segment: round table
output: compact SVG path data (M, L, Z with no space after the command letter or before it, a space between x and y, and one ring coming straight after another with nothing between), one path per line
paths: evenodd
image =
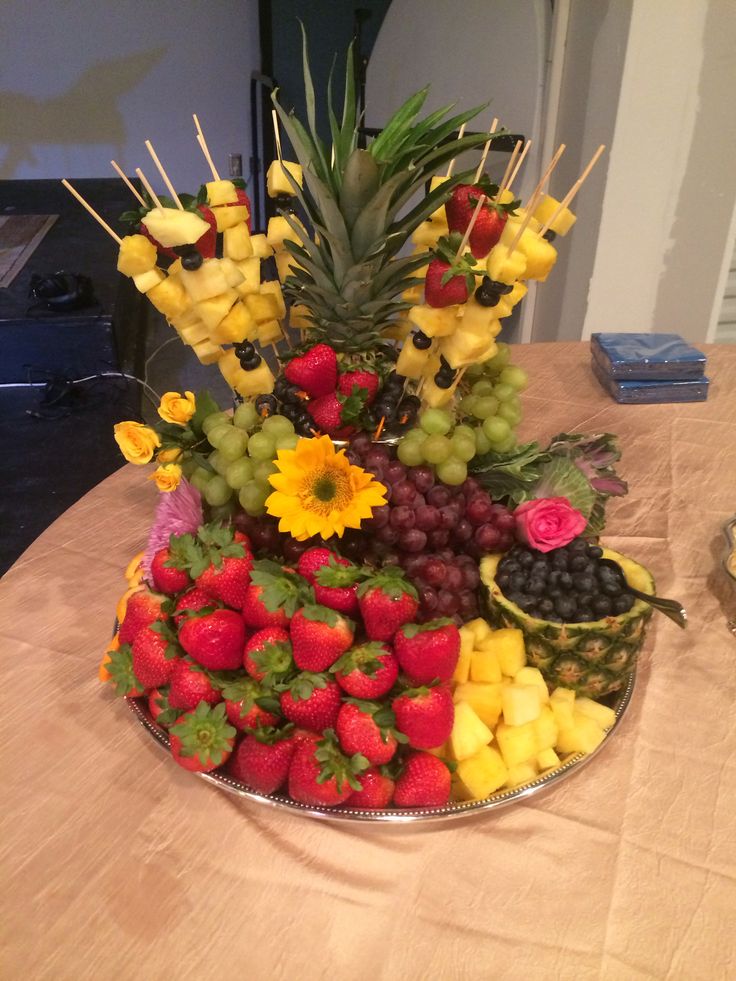
M687 632L655 613L630 708L615 736L587 767L547 791L508 808L442 825L382 826L331 824L235 799L178 768L137 724L128 707L97 682L97 665L108 638L125 565L144 543L157 495L145 472L127 465L88 494L50 527L0 582L3 812L1 841L5 977L68 979L194 979L239 976L251 979L547 979L726 979L735 969L733 914L736 903L736 640L725 627L736 611L736 598L722 569L722 525L736 510L736 347L707 346L710 398L700 404L620 406L603 393L591 375L587 344L559 343L518 347L514 359L531 373L521 436L543 440L561 431L616 432L625 451L618 470L631 484L628 497L610 502L605 540L653 569L660 594L680 599L689 610Z

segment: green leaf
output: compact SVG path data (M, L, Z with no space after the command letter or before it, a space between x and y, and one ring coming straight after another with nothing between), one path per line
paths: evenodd
M189 421L188 426L199 436L203 436L202 425L203 420L209 415L220 411L220 407L211 395L206 389L195 394L195 412Z
M370 146L370 152L378 162L390 161L394 148L400 143L405 131L411 124L418 114L427 97L429 86L425 86L423 89L411 96L406 101L392 116L387 125Z
M538 499L553 497L566 497L572 506L589 519L596 497L594 490L585 476L572 461L565 457L557 456L549 460L543 467L540 474L540 478L534 489L533 498Z

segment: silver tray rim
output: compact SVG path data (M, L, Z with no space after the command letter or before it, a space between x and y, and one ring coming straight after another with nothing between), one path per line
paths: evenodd
M299 803L282 794L263 795L225 773L197 773L196 776L220 789L243 799L312 818L336 822L400 825L446 821L477 815L499 809L529 798L556 785L575 773L594 758L609 741L618 727L631 701L636 681L635 667L623 687L614 697L613 707L616 717L599 746L592 753L572 755L560 766L517 788L497 792L482 800L465 802L454 802L440 807L373 810L316 807ZM126 697L126 702L139 723L163 750L169 751L169 739L167 733L152 722L143 698Z

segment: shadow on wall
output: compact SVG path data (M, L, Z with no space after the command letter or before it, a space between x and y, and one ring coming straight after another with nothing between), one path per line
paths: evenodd
M0 165L0 179L12 179L20 165L37 163L33 147L39 145L87 145L112 144L122 149L126 142L126 132L120 104L122 97L139 84L162 59L167 49L162 46L139 53L93 64L80 76L75 84L62 95L43 101L12 91L0 91L0 133L8 149Z

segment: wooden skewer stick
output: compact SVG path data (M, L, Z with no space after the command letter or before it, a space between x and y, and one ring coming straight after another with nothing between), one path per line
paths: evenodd
M524 219L520 225L516 235L508 249L509 256L512 254L531 220L534 211L541 197L544 188L566 147L566 144L561 144L554 155L538 184L528 201L526 208L526 213Z
M136 168L136 173L144 187L158 209L163 207L163 206L140 168Z
M176 192L152 145L151 140L146 140L145 145L164 182L179 210L185 210Z
M197 140L209 166L214 180L219 181L221 178L214 164L201 127L198 118L197 114L193 114L193 118L197 131Z
M519 139L516 143L511 154L505 171L502 179L499 185L499 190L495 200L496 202L507 185L507 181L518 156L522 145L523 141Z
M477 203L455 257L455 261L461 256L468 242L475 223L486 200L486 195L482 194Z
M510 190L510 189L531 146L533 141L530 138L526 143L519 157L506 185L500 190Z
M379 439L384 427L386 421L386 417L382 416L380 420L372 438L372 441L376 441Z
M567 208L575 196L595 165L605 149L605 145L600 145L585 169L567 194L560 203L557 208L540 231L540 237L545 234L565 208Z
M147 207L146 202L132 183L119 166L113 159L110 162L113 168L129 189L134 196L143 207Z
M121 244L121 238L117 234L107 223L92 207L66 179L62 179L61 183L105 230L118 244Z
M272 111L272 118L275 141L277 149L278 160L283 163L283 157L280 137L277 112L274 108Z
M450 160L446 174L446 179L451 178L453 173L456 160L455 156ZM466 123L463 123L458 131L458 135L457 139L460 140L463 138L465 131L466 127Z
M486 160L492 140L493 139L489 138L485 143L482 155L474 179L473 183L477 183L482 175ZM496 130L498 125L498 119L494 117L489 132L489 136L492 137Z

